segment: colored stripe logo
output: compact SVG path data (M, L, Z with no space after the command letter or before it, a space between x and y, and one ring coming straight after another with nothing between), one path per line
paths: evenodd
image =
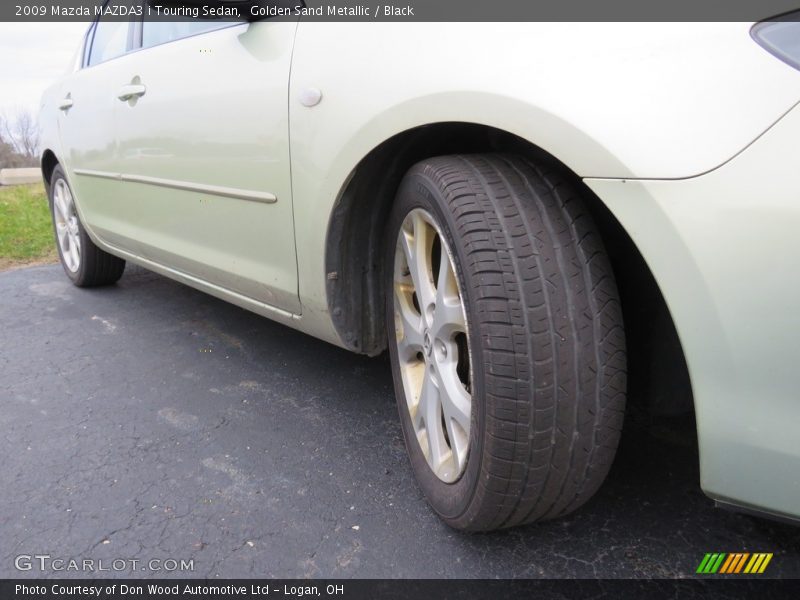
M707 553L696 570L696 574L763 574L773 557L773 553Z

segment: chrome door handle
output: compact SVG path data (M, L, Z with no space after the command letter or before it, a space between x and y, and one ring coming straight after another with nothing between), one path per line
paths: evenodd
M58 106L59 110L65 111L72 107L73 105L73 101L70 96L68 96L63 99L62 100Z
M143 96L146 92L146 87L141 84L126 84L120 89L117 96L120 101L126 101Z

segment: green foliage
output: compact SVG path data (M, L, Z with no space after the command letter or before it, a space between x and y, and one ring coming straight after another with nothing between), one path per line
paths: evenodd
M56 250L48 203L42 184L0 187L0 268L33 262L42 262L56 260Z

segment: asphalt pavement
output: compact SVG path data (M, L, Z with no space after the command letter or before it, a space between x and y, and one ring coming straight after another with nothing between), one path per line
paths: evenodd
M0 273L0 539L0 577L80 577L88 573L52 569L53 560L90 560L116 566L94 576L269 577L533 577L692 577L705 552L775 552L765 576L800 577L800 528L717 509L699 490L697 446L691 418L653 419L637 408L643 399L631 398L620 450L607 482L591 502L568 518L491 534L463 534L449 529L429 510L411 475L397 417L387 359L357 356L131 265L117 286L86 291L73 287L56 264ZM168 560L190 562L192 570L164 570L176 566Z

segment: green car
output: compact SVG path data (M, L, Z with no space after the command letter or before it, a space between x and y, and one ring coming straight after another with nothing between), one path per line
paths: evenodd
M42 102L42 170L50 197L59 252L66 274L78 287L112 284L130 261L356 353L390 355L400 417L415 478L435 511L455 529L490 530L558 517L581 507L601 485L614 458L623 422L629 376L645 382L658 413L695 410L700 451L701 487L716 502L777 517L800 517L800 187L797 180L800 161L800 25L790 19L761 23L516 23L316 23L302 20L150 22L134 15L126 23L102 17L88 28L72 70L46 92Z

